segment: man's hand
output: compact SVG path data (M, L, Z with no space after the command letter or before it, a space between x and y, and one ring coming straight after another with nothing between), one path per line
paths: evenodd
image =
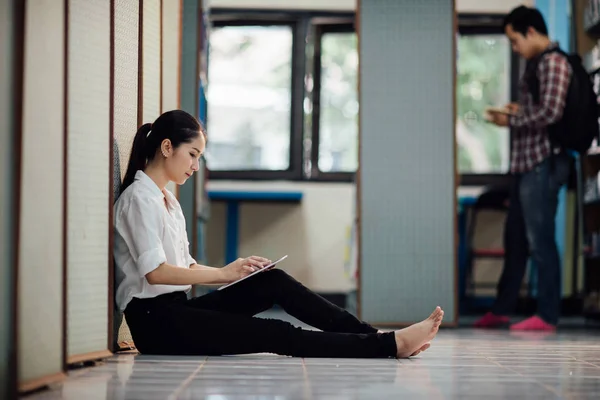
M489 112L489 121L494 124L501 127L508 127L509 125L509 116L503 113L495 112Z
M247 258L240 258L224 267L221 270L223 276L223 280L228 283L238 280L258 270L263 268L271 263L271 261L262 257L252 256Z
M519 109L519 105L516 103L510 103L505 106L505 108L513 115L518 113Z

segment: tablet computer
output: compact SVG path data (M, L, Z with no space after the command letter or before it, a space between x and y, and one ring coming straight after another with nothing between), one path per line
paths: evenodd
M228 284L220 287L216 290L222 290L233 285L251 277L257 274L264 272L273 268L274 266L288 257L288 255L286 255L281 258L275 261L261 269L258 270L246 276Z

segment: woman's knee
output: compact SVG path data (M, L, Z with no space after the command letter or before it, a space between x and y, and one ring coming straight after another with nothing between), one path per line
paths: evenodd
M287 283L296 282L294 278L284 271L280 269L275 268L264 273L258 275L263 275L264 279L278 284L278 285Z
M291 276L284 271L280 269L275 268L266 272L265 275L269 276L269 278L274 279L293 279Z

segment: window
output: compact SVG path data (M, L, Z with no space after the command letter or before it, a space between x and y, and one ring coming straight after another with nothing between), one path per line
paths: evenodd
M460 35L458 40L457 61L457 118L456 135L458 148L457 161L459 174L504 174L508 171L510 134L508 128L497 127L483 120L486 107L506 105L511 99L511 78L512 64L510 43L502 33Z
M358 148L359 112L358 87L358 42L352 14L338 15L303 12L218 10L211 10L212 26L209 38L209 56L207 101L207 120L209 139L206 155L210 178L218 179L266 179L352 181L359 164ZM500 106L511 101L518 75L518 65L501 27L501 19L496 16L462 15L459 19L459 33L457 41L457 116L456 120L457 162L462 184L486 184L503 178L508 173L510 133L508 129L496 127L484 120L484 110L490 106Z
M208 110L207 121L210 132L210 140L207 149L207 158L211 171L282 171L290 168L290 139L291 121L293 28L289 25L217 26L210 31L210 61L207 97Z
M318 106L318 120L313 128L318 139L318 153L317 167L319 172L326 173L334 173L341 172L352 173L356 171L358 166L358 54L356 33L351 32L325 32L320 37L319 77L319 89L316 95L319 99Z

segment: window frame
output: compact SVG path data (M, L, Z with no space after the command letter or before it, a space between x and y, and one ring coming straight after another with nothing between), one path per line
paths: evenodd
M470 36L490 34L504 34L503 23L504 15L492 15L475 14L471 15L458 15L458 34L461 36ZM509 170L504 173L459 173L459 186L507 185L510 180L510 157L511 151L510 144L512 140L513 131L509 129ZM515 102L518 98L518 86L521 69L521 62L517 54L511 51L510 54L510 82L509 97L511 101ZM457 147L457 157L458 155L458 145Z
M215 171L208 168L208 179L221 180L302 180L302 134L304 126L302 102L304 90L304 76L305 72L304 63L305 44L303 39L306 35L306 27L301 20L290 15L282 14L261 14L233 13L228 10L224 12L211 11L211 27L215 28L230 26L289 26L292 31L292 44L291 77L290 126L289 167L284 170L219 170ZM207 126L209 127L209 118L207 110Z

